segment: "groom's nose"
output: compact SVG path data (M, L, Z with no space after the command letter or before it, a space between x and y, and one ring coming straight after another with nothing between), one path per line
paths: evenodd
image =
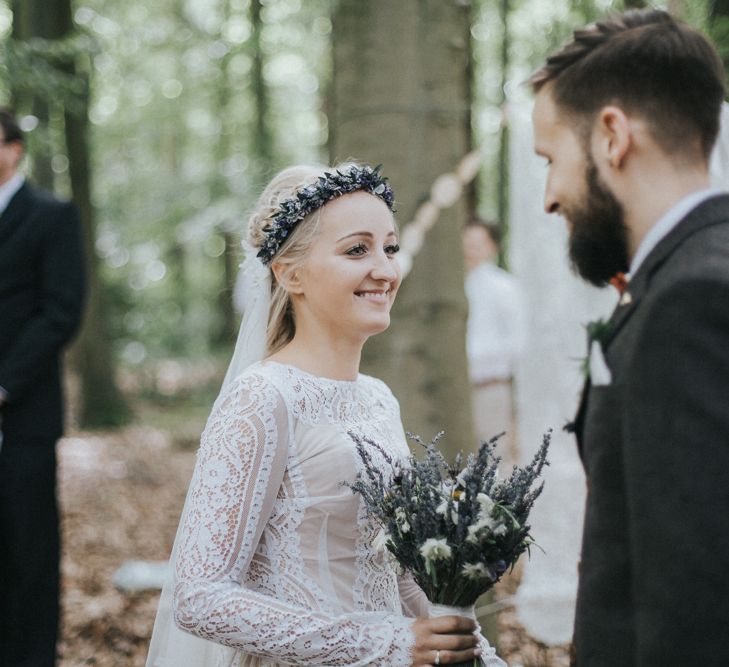
M544 209L547 214L558 213L559 211L559 204L557 198L548 184L545 189L544 200Z

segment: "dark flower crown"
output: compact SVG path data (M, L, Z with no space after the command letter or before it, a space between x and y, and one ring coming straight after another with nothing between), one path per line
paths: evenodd
M334 173L326 172L313 184L300 189L294 197L285 200L280 203L278 211L274 214L272 223L263 228L265 239L256 255L266 266L270 263L280 248L297 224L312 212L320 208L334 198L359 190L364 190L380 198L386 203L390 210L394 211L394 194L387 182L387 178L380 175L380 164L376 167L354 165L343 172L338 170Z

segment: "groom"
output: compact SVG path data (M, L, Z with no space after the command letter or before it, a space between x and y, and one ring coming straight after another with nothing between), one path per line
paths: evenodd
M729 196L710 188L707 163L719 129L719 113L724 94L724 71L715 50L702 35L661 10L632 11L575 32L574 39L533 75L535 150L549 162L544 208L565 218L569 229L569 251L576 272L594 285L604 285L618 272L628 273L628 283L607 326L599 327L590 355L590 373L574 427L588 481L588 489L574 639L577 667L700 667L729 666Z

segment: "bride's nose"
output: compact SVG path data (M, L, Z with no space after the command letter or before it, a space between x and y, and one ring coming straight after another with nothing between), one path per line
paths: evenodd
M372 277L379 280L386 280L392 282L396 281L400 274L399 265L394 257L383 252L377 254L371 272Z

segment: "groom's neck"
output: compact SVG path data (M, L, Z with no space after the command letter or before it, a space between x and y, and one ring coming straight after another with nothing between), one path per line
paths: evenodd
M663 160L649 160L642 168L633 170L633 173L626 173L622 183L617 186L615 194L623 205L625 213L625 222L629 232L629 250L631 259L635 254L641 242L650 230L669 210L690 194L710 187L710 180L706 164L677 164L669 162L664 156Z

